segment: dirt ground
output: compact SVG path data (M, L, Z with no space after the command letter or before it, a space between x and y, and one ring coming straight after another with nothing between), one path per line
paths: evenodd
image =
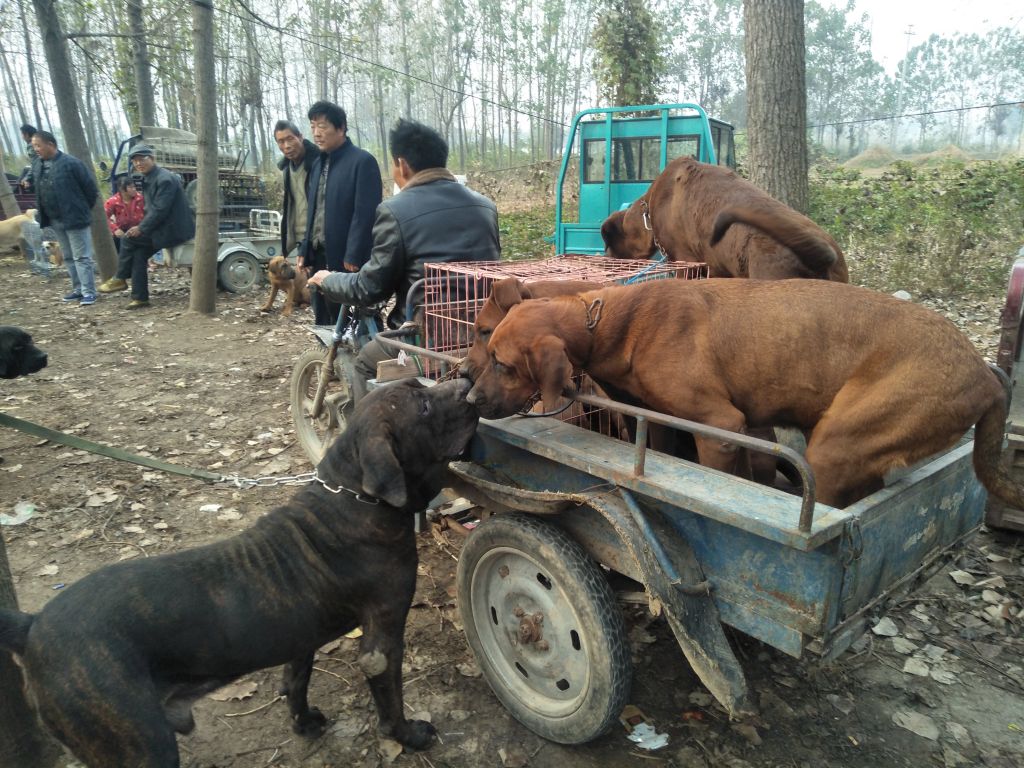
M954 566L975 584L957 584L945 568L918 593L895 608L873 633L831 665L792 659L747 637L731 634L762 714L753 723L731 724L692 675L664 623L625 605L636 672L631 699L670 741L656 753L637 750L618 724L590 745L567 747L543 741L506 714L481 677L460 629L453 578L462 539L456 533L421 534L419 591L409 619L404 679L409 713L428 713L441 738L426 753L394 755L376 736L376 715L355 661L357 640L344 639L319 654L309 697L332 721L327 735L311 742L294 735L276 691L279 669L246 676L233 701L202 700L196 707L197 730L180 741L184 767L355 766L531 766L538 768L635 765L760 767L877 766L1018 766L1024 763L1024 538L982 531ZM152 277L153 307L128 313L126 295L106 296L89 309L60 303L68 279L32 277L18 258L0 259L0 324L22 326L50 356L49 367L29 378L0 382L0 410L86 438L188 466L247 476L287 475L312 469L294 439L288 406L290 364L312 343L306 310L289 319L257 312L265 294L219 295L215 317L200 316L187 311L188 274L162 268ZM169 552L222 538L243 529L293 493L285 487L240 490L147 470L5 430L0 431L0 514L32 513L24 523L3 526L20 605L36 611L63 586L108 563ZM940 305L991 354L1000 303Z

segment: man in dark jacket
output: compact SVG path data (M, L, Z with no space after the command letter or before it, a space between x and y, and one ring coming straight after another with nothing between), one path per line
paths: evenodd
M373 231L373 247L370 259L357 273L333 273L326 270L318 271L310 279L330 300L345 304L372 306L396 295L395 319L404 320L407 295L412 284L424 276L425 262L498 261L500 257L497 209L492 201L460 184L445 167L448 156L448 144L436 131L419 123L402 119L389 134L390 153L393 159L392 176L402 192L378 205ZM353 383L353 399L356 403L366 393L366 380L376 377L376 362L392 357L374 340L362 348L355 362L356 379ZM419 308L424 301L421 287L407 302Z
M37 155L33 161L32 176L36 191L40 226L53 228L65 256L65 266L72 282L72 291L62 298L66 302L78 302L82 307L96 303L96 294L91 233L91 210L99 195L98 189L93 173L77 158L61 152L53 135L45 131L37 131L32 138L32 144Z
M284 157L278 164L283 174L283 201L281 225L281 254L287 256L303 242L306 230L308 206L309 171L319 155L319 148L310 141L304 138L296 125L288 120L279 120L274 127L275 140Z
M309 199L305 242L302 249L299 266L311 273L317 270L356 272L369 258L375 209L382 199L382 183L379 165L371 154L355 146L347 136L347 120L344 109L330 102L322 101L314 104L308 112L314 141L321 151L310 170ZM321 294L312 294L312 300L316 323L334 325L341 306L324 298Z
M127 287L125 279L130 274L132 300L126 308L132 310L149 306L148 275L148 262L151 255L163 248L169 248L191 240L195 234L195 223L179 176L157 165L152 148L139 142L129 151L129 159L135 172L143 175L142 188L145 214L141 222L127 230L121 246L117 276L99 287L102 292L123 290Z

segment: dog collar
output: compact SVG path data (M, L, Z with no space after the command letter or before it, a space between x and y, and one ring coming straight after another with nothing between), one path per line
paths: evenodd
M651 232L653 242L657 249L664 258L671 260L667 252L658 239L653 228L652 219L647 199L641 197L642 215L643 223L646 230Z
M593 331L600 319L603 306L603 299L597 298L588 304L582 297L578 297L584 306L586 314L586 328Z
M368 504L377 505L381 502L375 497L365 495L355 490L351 489L339 484L336 488L330 485L323 479L319 477L318 473L314 470L313 479L320 484L323 488L331 493L336 494L346 492L354 496L356 500Z

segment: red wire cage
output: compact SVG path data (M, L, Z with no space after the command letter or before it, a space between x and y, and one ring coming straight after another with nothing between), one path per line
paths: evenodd
M700 263L622 260L600 256L564 255L535 260L487 262L427 263L425 271L424 316L424 339L427 348L458 358L466 356L473 339L473 325L477 314L489 295L494 282L506 278L516 278L525 283L559 280L588 281L600 284L630 284L659 279L701 279L707 277L707 265ZM621 436L621 427L609 413L575 402L558 417L563 420L606 434ZM586 375L577 378L577 387L582 393L604 395ZM438 364L423 360L426 376L439 376Z

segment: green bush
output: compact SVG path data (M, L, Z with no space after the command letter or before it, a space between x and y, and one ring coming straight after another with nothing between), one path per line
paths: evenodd
M837 168L814 173L810 185L810 216L838 240L850 265L852 282L885 291L905 289L917 295L987 295L1004 290L1009 269L1024 240L1024 158L1009 161L966 164L953 160L930 169L899 161L876 178L865 178L859 171Z

